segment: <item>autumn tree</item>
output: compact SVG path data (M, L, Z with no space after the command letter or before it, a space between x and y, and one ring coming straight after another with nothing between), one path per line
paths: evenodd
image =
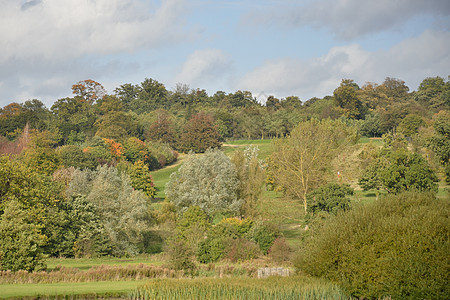
M274 151L270 157L269 164L269 169L274 178L277 185L281 186L286 194L302 200L304 207L306 213L307 210L307 194L318 187L325 183L330 170L329 167L331 162L348 143L355 142L357 137L356 130L346 125L340 121L324 120L320 121L316 120L309 120L311 121L302 122L295 128L291 132L287 138L275 140L273 144L274 146Z
M212 117L202 112L192 116L192 117L185 125L182 134L180 138L179 145L180 149L185 152L193 151L197 153L201 153L205 152L209 148L217 148L221 146L220 140L220 136L215 125Z
M72 86L72 90L75 95L82 98L86 102L91 105L98 101L98 100L103 98L106 94L106 91L104 87L99 83L93 80L89 79L87 80L79 81L79 82L73 85Z

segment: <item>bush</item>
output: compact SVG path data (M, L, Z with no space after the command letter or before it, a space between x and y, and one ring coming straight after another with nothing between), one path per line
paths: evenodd
M169 257L170 266L176 270L183 270L193 275L196 269L196 266L194 262L194 254L189 246L183 241L175 239L176 240L170 240L167 245L167 253Z
M315 190L307 195L308 207L308 212L315 214L322 211L333 214L335 214L340 210L348 210L350 207L350 199L346 197L349 195L353 195L354 191L347 183L342 185L335 183L330 183L319 188Z
M262 250L264 254L267 254L269 249L272 245L275 240L280 236L279 230L274 226L270 224L265 224L261 222L256 222L252 228L251 228L247 234L247 238L252 241L259 245L260 249Z
M290 261L291 259L292 254L292 250L290 246L287 243L285 239L285 238L280 237L282 238L277 238L273 243L268 252L269 257L276 263L285 263Z
M225 257L233 262L243 261L247 260L254 259L261 255L261 250L257 244L246 239L239 238L231 241L229 251Z
M395 299L446 299L450 293L449 285L448 256L450 252L449 233L449 219L450 204L449 200L438 200L430 193L416 193L408 192L396 196L392 195L370 204L358 206L351 210L329 219L306 240L295 262L297 268L314 276L324 277L338 283L355 297L372 298L391 297Z

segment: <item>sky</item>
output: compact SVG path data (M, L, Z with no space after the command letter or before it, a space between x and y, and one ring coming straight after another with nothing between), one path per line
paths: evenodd
M0 108L12 102L22 103L27 100L39 99L49 108L58 99L72 96L71 86L81 80L92 79L102 84L109 94L124 83L140 84L146 78L151 78L164 84L168 90L173 90L178 83L186 84L193 89L205 89L210 96L217 91L233 93L239 90L249 91L262 102L269 94L279 98L298 96L303 101L316 97L330 96L343 79L352 79L361 86L368 82L381 84L386 77L402 79L411 90L416 90L423 78L439 76L447 79L450 74L450 1L442 0L208 0L0 0Z

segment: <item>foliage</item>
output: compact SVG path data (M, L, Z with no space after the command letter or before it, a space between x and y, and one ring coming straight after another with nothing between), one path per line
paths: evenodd
M315 214L321 212L325 212L333 214L337 214L338 210L346 210L350 209L350 199L346 197L354 194L354 190L347 184L342 185L335 183L329 183L329 184L322 186L315 190L307 194L308 208L308 212Z
M137 160L129 169L128 175L129 175L131 180L131 184L134 189L143 191L145 195L146 195L150 198L154 198L156 193L156 189L155 189L152 177L148 168L143 161Z
M425 126L425 122L422 117L419 116L414 114L409 114L401 121L397 129L398 132L403 134L404 136L411 137L418 133L418 129L423 126Z
M286 263L290 261L293 253L293 251L289 245L286 241L286 239L282 237L278 237L273 243L268 252L268 256L276 263L280 264L282 263Z
M449 200L436 200L433 194L409 192L398 195L393 195L372 203L359 206L347 212L326 220L322 227L318 228L304 244L294 265L302 271L312 275L322 277L336 282L354 296L361 298L380 298L391 297L395 299L447 299L449 292L448 254L450 249L449 238Z
M186 153L192 151L197 153L201 153L205 152L208 148L217 148L221 146L220 140L220 136L214 123L213 118L204 113L199 113L193 116L185 125L183 129L183 133L181 134L179 147L182 151Z
M195 253L198 248L198 243L205 239L207 233L211 226L211 225L206 214L200 207L196 206L191 206L185 211L183 213L177 221L176 226L176 230L177 238L186 242L187 245L192 248Z
M259 221L253 225L251 229L247 232L246 237L250 240L258 244L261 250L265 254L267 254L270 248L273 244L276 239L281 236L280 232L274 225L270 224L265 224Z
M81 169L87 168L92 170L96 168L98 164L98 162L95 158L93 154L89 152L83 152L82 149L77 146L73 145L64 145L58 149L58 153L61 159L61 162L65 168L74 167Z
M169 181L166 187L166 194L170 201L174 203L178 211L182 212L193 206L198 206L211 217L218 213L228 214L232 214L236 215L239 211L242 202L237 198L238 181L235 167L227 156L219 150L209 150L200 156L190 155L186 161L177 172L172 173Z
M136 255L139 249L139 245L143 243L144 238L143 234L148 231L148 227L151 220L148 214L147 203L147 198L142 192L133 189L129 177L125 174L119 174L117 170L113 167L109 167L105 165L97 168L95 172L87 171L75 171L71 182L67 191L68 197L81 195L86 196L86 200L96 206L101 221L108 239L113 246L112 254L117 256L128 255Z
M325 121L310 120L312 121L302 122L291 132L289 137L274 141L274 151L268 161L270 171L274 178L276 183L282 187L285 193L303 201L305 212L307 211L307 194L324 183L329 170L327 169L331 162L343 148L348 143L356 140L356 131L340 121L323 120Z
M253 259L257 258L261 255L261 251L259 245L253 242L243 238L239 238L235 239L232 239L230 243L228 252L225 257L233 262L239 262Z
M194 253L190 247L183 241L178 239L173 239L168 242L166 250L169 258L170 265L173 269L178 270L183 270L189 274L193 274L196 270L196 266L194 260Z
M8 270L15 271L19 270L38 271L45 268L44 257L42 247L46 241L46 237L41 234L38 226L30 222L30 215L20 207L19 203L15 201L10 201L6 206L3 214L0 219L0 270Z
M377 159L373 160L364 171L359 180L359 184L364 190L375 189L383 189L390 193L399 193L406 190L429 191L437 192L438 184L437 186L438 179L436 175L429 165L426 160L416 153L411 153L407 150L401 149L395 150L383 149L380 153Z
M447 183L450 183L450 113L447 111L442 111L435 115L434 120L434 128L436 133L431 137L430 142L431 149L434 151L439 161L445 168L446 175L446 179Z
M258 159L258 148L249 146L243 151L237 151L233 153L232 161L236 167L239 183L238 198L244 200L241 209L241 214L245 216L255 217L256 213L256 207L257 201L261 195L263 182L265 177L265 173L261 163Z

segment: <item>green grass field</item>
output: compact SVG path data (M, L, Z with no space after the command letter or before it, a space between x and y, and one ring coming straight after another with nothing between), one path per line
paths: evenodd
M81 270L87 270L94 266L107 265L117 265L124 266L145 263L143 264L148 264L159 265L162 263L160 258L156 255L139 255L139 256L128 258L102 257L103 258L76 258L78 259L70 258L51 258L47 259L47 270L52 270L59 266L61 266L73 268L77 268Z
M126 295L131 291L140 285L144 284L146 280L142 280L138 281L110 281L88 282L62 283L42 284L0 284L0 298L18 298L44 296L59 297L64 296L69 297L75 295L96 295L100 297L119 297L122 295Z

